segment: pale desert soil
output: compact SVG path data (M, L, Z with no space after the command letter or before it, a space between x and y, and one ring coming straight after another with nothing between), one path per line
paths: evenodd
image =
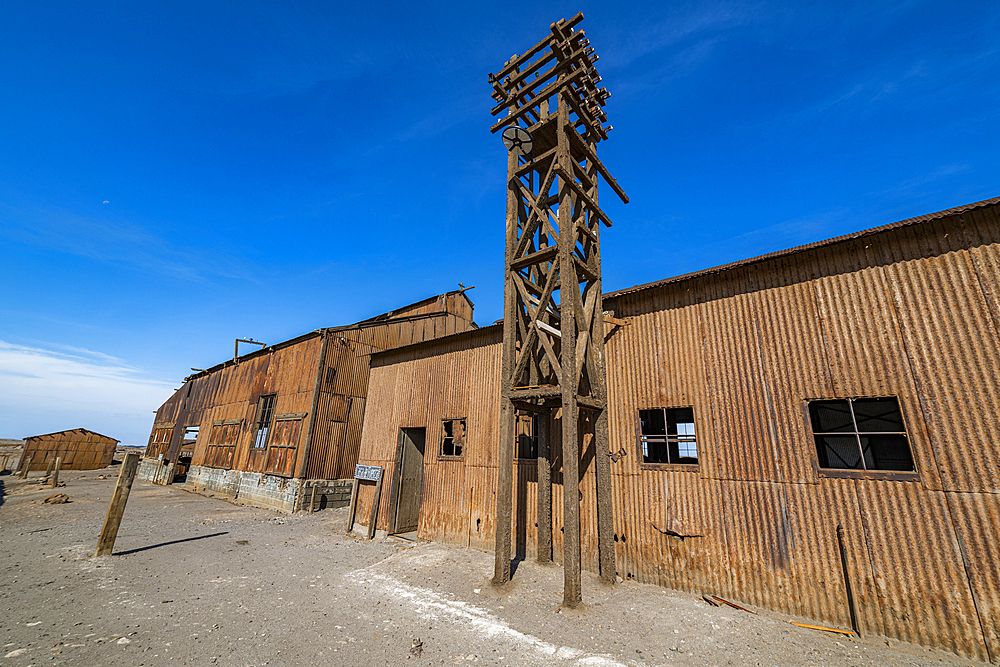
M493 554L472 549L392 540L368 542L343 535L346 509L288 516L136 481L113 556L91 558L117 472L112 470L62 473L71 503L49 506L40 501L53 490L5 475L0 513L0 665L211 665L241 667L296 665L706 665L981 665L946 654L876 638L857 639L797 628L778 615L711 607L697 597L630 582L606 589L585 573L585 610L560 611L562 569L521 562L512 589L502 596L489 587Z

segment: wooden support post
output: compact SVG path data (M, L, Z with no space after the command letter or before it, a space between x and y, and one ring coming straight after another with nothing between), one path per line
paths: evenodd
M312 486L312 490L310 499L309 512L311 515L315 510L315 502L318 484L315 480Z
M375 485L374 498L370 514L367 539L373 539L375 532L375 528L377 520L384 473L384 469Z
M506 227L507 269L505 273L505 308L501 370L502 376L500 422L500 440L495 449L498 458L497 487L495 513L495 564L492 585L501 586L511 580L514 436L515 430L516 412L510 398L513 370L516 359L516 345L518 326L516 305L518 293L508 266L517 245L518 215L518 193L508 186ZM518 167L518 155L508 152L508 176Z
M358 492L359 488L359 480L355 477L353 480L347 525L346 534L350 535L353 531L353 527L356 513Z
M51 479L51 486L54 488L58 487L58 481L61 464L62 457L56 457L54 460L54 466Z
M49 477L52 473L53 468L58 457L52 457L49 461L45 474L45 477Z
M0 464L0 473L6 471L8 462L8 456L4 456L3 459L2 464Z
M106 517L94 556L110 555L113 550L118 531L136 473L140 457L138 452L128 452L122 464Z
M551 410L547 409L538 415L537 420L538 427L537 476L537 562L542 563L549 563L552 559L552 481L551 477L552 469L550 432L551 420Z
M576 607L582 601L579 468L580 456L577 350L577 306L581 296L576 269L571 264L576 242L573 224L573 190L564 177L559 176L559 206L558 210L561 314L562 414L562 458L563 462L564 594L563 605L570 608ZM564 173L571 173L569 138L565 132L558 132L556 162L570 166ZM558 127L563 127L568 121L569 110L565 96L559 95L558 100Z
M607 584L615 584L617 575L614 536L614 524L608 424L608 411L606 405L597 416L595 427L595 444L596 482L598 533L599 571L601 580Z
M31 465L32 457L28 456L25 461L20 472L20 479L26 479L29 470Z

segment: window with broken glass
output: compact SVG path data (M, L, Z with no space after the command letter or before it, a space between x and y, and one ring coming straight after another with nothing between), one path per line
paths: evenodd
M441 452L441 457L448 457L457 458L463 456L466 431L466 419L446 419L442 421Z
M639 440L639 451L640 461L645 464L698 464L698 448L692 407L680 408L659 408L639 410L640 431Z
M915 471L902 414L896 397L869 397L810 401L808 407L817 450L820 468L883 471Z
M256 431L254 445L255 448L263 448L267 447L276 400L276 394L261 396L258 401Z

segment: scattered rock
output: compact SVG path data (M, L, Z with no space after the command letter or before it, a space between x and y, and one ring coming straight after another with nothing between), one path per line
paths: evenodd
M251 544L249 540L238 540L234 543L237 545L243 546Z
M69 495L62 493L55 493L57 494L52 494L44 498L43 502L49 504L63 504L69 502Z
M117 644L121 645L130 644L131 642L132 641L125 637L121 637L121 638L117 640Z
M409 657L421 657L423 650L423 644L420 638L416 638L412 640L412 645L409 651Z
M24 654L29 650L26 648L19 648L21 649L16 649L7 653L4 657L7 658L17 657Z

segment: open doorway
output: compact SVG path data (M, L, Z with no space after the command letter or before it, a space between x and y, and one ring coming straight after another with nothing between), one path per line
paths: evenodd
M426 432L426 428L400 428L397 456L397 472L394 492L395 499L393 515L393 528L392 533L415 539L418 526L422 488L423 464Z

